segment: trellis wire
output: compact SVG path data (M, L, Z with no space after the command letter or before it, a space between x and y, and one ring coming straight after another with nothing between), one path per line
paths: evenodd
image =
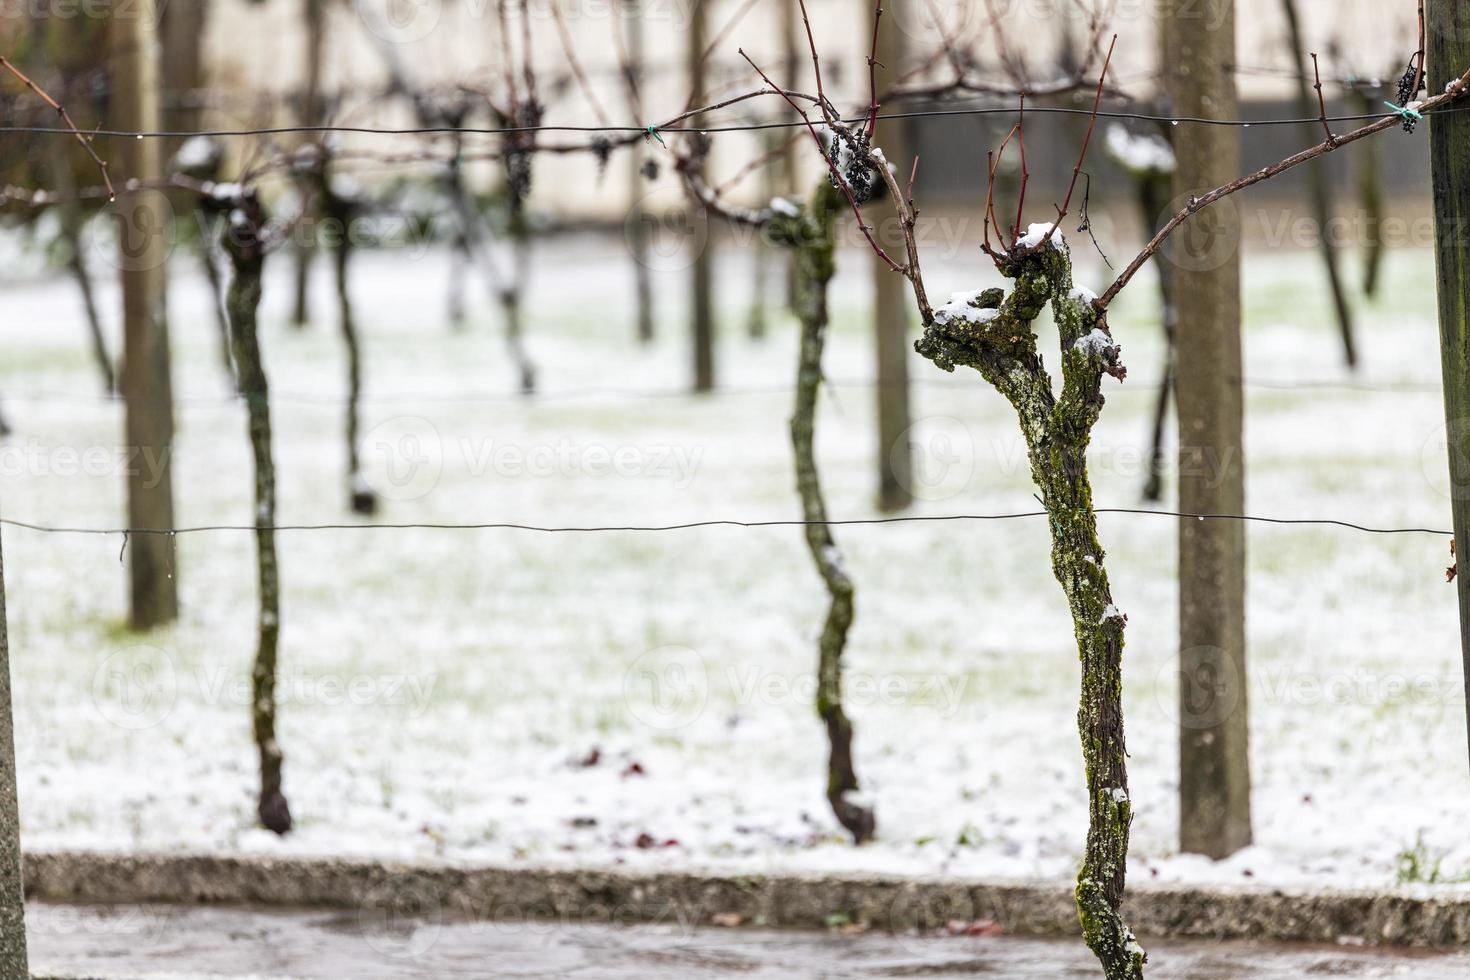
M172 130L144 131L89 129L87 134L94 137L180 139L198 136L223 138L268 135L313 134L412 135L517 135L535 133L577 133L634 135L654 133L714 133L747 132L804 127L801 121L774 120L765 122L703 126L603 126L549 125L530 127L376 127L327 125L198 130ZM1321 116L1300 118L1229 119L1195 116L1175 116L1102 109L1095 114L1100 118L1166 123L1241 127L1316 124L1323 121ZM879 120L960 116L1015 115L1014 106L985 105L879 113ZM0 126L0 134L75 136L70 129L38 126ZM1094 116L1090 108L1055 106L1028 106L1027 113ZM1392 112L1327 116L1328 123L1376 121L1398 115ZM1438 113L1470 111L1470 106L1449 106L1432 111ZM840 120L850 124L866 122L866 114Z
M333 523L272 525L263 527L255 524L221 524L166 528L106 528L51 525L0 517L0 525L46 534L109 535L178 535L220 532L256 532L264 529L279 532L375 531L437 530L452 531L504 530L559 534L615 533L658 533L713 528L755 529L801 527L820 525L839 527L931 523L987 522L1048 517L1045 510L995 514L916 515L810 521L795 519L750 520L714 519L659 525L604 525L556 526L503 522L436 523L432 522L389 523ZM1288 518L1230 514L1205 514L1141 508L1097 508L1095 513L1257 523L1281 526L1328 526L1377 535L1419 534L1445 536L1453 534L1451 530L1412 526L1391 528L1374 527L1355 522L1329 518Z

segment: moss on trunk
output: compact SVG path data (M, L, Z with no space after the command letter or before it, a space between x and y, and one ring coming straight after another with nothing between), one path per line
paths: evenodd
M816 709L827 731L829 746L827 796L835 816L859 844L871 839L876 828L873 809L856 801L859 786L852 754L852 726L842 706L842 657L854 613L854 588L829 525L814 449L816 407L822 378L821 364L828 324L827 290L834 271L833 219L842 201L836 189L823 179L807 208L794 215L775 215L768 228L774 241L792 250L794 277L793 307L801 326L795 405L790 424L797 489L801 500L807 546L831 599L819 642Z
M1102 408L1101 379L1104 374L1124 377L1119 352L1091 304L1073 291L1070 256L1065 245L1047 243L1034 253L1019 255L1005 271L1015 284L1008 296L1000 288L955 300L935 313L915 349L946 371L960 365L974 368L1012 403L1026 441L1032 476L1049 519L1053 572L1068 599L1081 666L1081 693L1078 724L1085 764L1089 807L1089 832L1075 895L1084 936L1111 980L1141 978L1145 954L1120 916L1131 816L1121 702L1121 659L1126 619L1113 604L1097 529L1086 458L1091 432ZM1033 321L1049 304L1061 338L1062 388L1058 397L1038 351Z
M280 623L280 587L274 527L276 520L276 494L268 388L256 331L265 252L261 236L266 214L253 193L249 192L234 206L225 240L234 273L227 297L234 357L240 386L248 411L248 432L253 454L259 608L257 652L252 672L252 719L260 766L259 818L264 826L281 835L291 830L292 820L282 789L283 756L276 735L276 695L277 657Z

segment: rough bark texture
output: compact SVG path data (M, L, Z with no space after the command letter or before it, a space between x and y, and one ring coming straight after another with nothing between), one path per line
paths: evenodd
M880 511L890 513L906 509L913 501L913 461L909 366L911 311L906 282L875 253L868 256L873 282L873 331L876 381L875 404L877 427L877 500ZM897 84L904 77L905 49L903 30L879 30L874 78L880 93ZM881 245L892 255L903 254L902 231L893 202L885 198L872 203L868 208ZM910 160L905 122L897 119L880 121L876 131L875 145L882 146L890 161ZM926 0L886 0L882 24L922 22L915 14ZM857 0L864 24L872 21L873 3ZM915 8L909 11L897 9L901 4Z
M713 292L714 240L710 233L698 249L690 270L690 308L693 369L693 389L697 392L711 392L715 384L715 328ZM708 0L691 0L688 11L689 23L686 41L686 56L692 105L702 105L705 95L707 30ZM692 209L700 209L699 203L691 198L689 204ZM700 181L704 176L702 159L698 164ZM705 220L698 214L691 214L692 221Z
M964 365L975 369L1010 402L1017 415L1027 446L1033 479L1050 522L1053 571L1068 600L1081 664L1081 694L1078 723L1084 758L1089 802L1089 832L1075 894L1084 936L1110 980L1141 978L1145 954L1120 916L1131 814L1122 713L1121 658L1126 617L1114 607L1098 536L1085 453L1102 406L1101 377L1105 373L1123 377L1118 352L1090 304L1074 298L1070 256L1065 244L1047 244L1035 253L1015 259L1005 271L1015 284L1009 295L995 288L972 297L960 313L951 306L939 310L915 348L945 371ZM1059 398L1038 352L1033 322L1050 305L1061 340L1063 383Z
M1185 518L1179 527L1180 635L1180 849L1222 859L1251 843L1248 713L1245 692L1245 523ZM1245 514L1244 483L1239 211L1228 201L1195 214L1174 238L1164 255L1173 263L1179 315L1176 361L1176 399L1180 436L1179 510L1197 514ZM1234 0L1169 0L1164 23L1167 48L1165 82L1175 115L1239 118L1232 66L1236 63ZM1231 126L1198 126L1176 144L1176 195L1196 194L1234 180L1240 173L1239 130Z
M20 836L9 662L9 652L5 602L3 548L0 548L0 980L25 980L29 978L24 913Z
M228 298L235 363L248 414L248 432L253 454L259 605L257 652L252 672L252 719L260 766L259 817L263 826L281 835L291 830L291 814L282 790L283 757L276 735L276 690L280 587L274 527L276 520L276 493L268 387L256 332L265 252L259 236L266 215L253 195L237 203L226 240L234 271Z
M165 310L165 232L168 222L161 193L143 191L119 194L117 205L121 252L124 325L124 360L121 380L126 406L126 446L133 452L150 454L158 466L133 466L128 477L128 523L134 529L171 529L175 524L170 460L174 428L168 331ZM123 130L154 131L160 126L158 48L153 30L156 17L154 0L138 0L126 9L118 7L111 22L113 96L112 123ZM175 542L172 534L136 534L128 549L131 592L131 626L141 631L173 621L178 616ZM112 162L122 174L144 181L161 177L160 145L154 140L121 139L114 145Z
M1340 270L1337 250L1328 231L1332 210L1325 160L1319 158L1306 166L1311 209L1319 231L1319 245L1335 309L1347 364L1351 367L1356 366L1357 359L1352 316ZM1296 0L1282 0L1298 82L1296 100L1299 117L1306 119L1318 115L1320 110L1308 73ZM1318 141L1319 123L1303 123L1302 128L1304 143L1310 145Z
M875 830L874 811L856 800L859 788L852 755L852 727L842 705L842 657L854 613L854 588L832 534L816 462L814 442L817 401L822 377L822 358L828 324L827 288L834 272L833 220L842 201L837 190L823 179L808 206L799 216L774 218L771 228L773 241L792 248L795 283L794 308L801 330L794 413L790 423L797 489L801 500L807 546L832 601L819 640L816 709L827 731L829 746L827 797L837 819L860 844L872 838Z
M351 300L349 271L353 248L351 226L355 211L355 203L332 186L330 165L324 163L318 173L320 199L324 213L332 225L330 248L332 253L339 312L339 325L346 354L348 390L345 424L347 470L346 479L349 507L355 513L366 516L374 515L377 505L376 498L362 477L358 448L359 444L361 384L361 359L360 344Z
M1465 162L1470 156L1470 120L1464 113L1448 112L1429 115L1431 175L1435 213L1437 285L1453 523L1457 555L1470 556L1470 240L1470 179ZM1428 92L1439 93L1470 61L1470 32L1450 30L1453 25L1464 25L1464 4L1453 0L1430 0L1426 11L1432 28L1428 38ZM1470 575L1463 570L1456 578L1462 652L1467 692L1470 692Z

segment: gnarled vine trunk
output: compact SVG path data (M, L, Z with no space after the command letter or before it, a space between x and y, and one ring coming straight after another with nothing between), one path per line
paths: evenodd
M363 478L359 454L360 408L362 383L361 348L351 299L349 270L352 253L352 221L355 215L355 202L332 185L329 164L322 160L317 176L319 199L324 213L331 223L328 246L332 253L339 313L339 325L346 353L348 389L345 425L348 500L351 511L370 517L377 509L376 497Z
M815 456L815 416L822 375L821 363L828 325L827 289L834 272L832 220L841 201L837 191L824 179L807 209L795 216L777 216L772 223L773 238L792 248L795 279L793 303L801 331L794 412L790 424L797 488L802 503L805 538L814 563L829 593L830 603L819 641L816 709L827 731L829 746L827 797L836 818L860 845L874 836L875 812L855 799L860 789L853 762L852 727L842 705L842 658L854 612L854 587L831 532Z
M264 826L280 835L289 832L293 822L282 789L283 755L276 736L276 692L280 586L274 527L276 522L276 492L268 387L257 336L257 314L260 300L265 249L260 237L266 214L252 192L236 202L225 239L234 274L227 296L234 355L240 388L247 407L249 436L253 453L259 611L257 652L252 673L252 719L260 766L259 818Z
M1083 750L1089 806L1089 831L1075 895L1085 939L1102 964L1108 980L1137 980L1146 956L1120 915L1131 817L1121 699L1121 659L1126 618L1114 607L1097 530L1085 453L1102 406L1101 376L1124 377L1118 350L1085 293L1074 290L1068 248L1058 240L1044 240L1035 252L1018 251L1005 271L1015 284L1009 296L999 289L957 296L934 313L915 349L947 372L959 365L972 367L1007 398L1017 415L1027 445L1032 474L1048 518L1052 542L1052 566L1069 604L1081 667L1081 698L1077 722ZM1063 386L1058 398L1039 354L1032 322L1050 304L1061 339Z

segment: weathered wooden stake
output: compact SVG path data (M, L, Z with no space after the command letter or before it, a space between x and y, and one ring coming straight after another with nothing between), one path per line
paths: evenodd
M1470 236L1470 176L1465 165L1470 156L1470 120L1461 112L1442 112L1428 115L1432 185L1435 216L1437 288L1453 522L1457 556L1470 556ZM1429 0L1426 10L1428 20L1427 43L1428 92L1439 93L1470 63L1470 14L1463 0ZM1459 609L1460 634L1466 689L1470 693L1470 575L1463 569L1455 578Z
M29 980L24 914L24 901L15 755L4 581L3 547L0 547L0 980Z
M1179 528L1180 651L1180 847L1185 852L1225 858L1251 843L1245 631L1245 539L1244 522L1183 518ZM1230 201L1197 213L1164 253L1171 264L1178 304L1176 399L1180 436L1179 509L1186 514L1244 514L1244 482L1239 213ZM1170 0L1165 9L1165 80L1174 115L1237 118L1234 0ZM1240 131L1231 126L1195 126L1175 141L1177 196L1197 194L1233 181L1239 175Z
M875 253L869 256L873 288L873 331L876 382L875 401L877 432L877 501L880 510L891 513L908 507L913 501L913 464L911 438L909 359L911 350L912 315L905 281ZM891 29L878 31L875 76L878 92L886 91L903 76L905 52L902 31ZM904 241L893 201L880 199L868 207L881 244L893 254L901 254ZM910 160L903 120L882 120L877 126L874 144L883 147L890 160ZM869 0L857 0L863 15L855 22L871 26L874 4ZM928 0L883 0L885 9ZM905 16L904 11L884 9L883 20Z
M702 242L695 241L696 252L690 271L690 308L693 367L693 389L697 392L711 392L715 385L715 316L713 290L715 249L712 227ZM706 94L706 60L708 0L691 0L688 11L689 21L686 49L688 79L694 105L702 105ZM691 221L703 220L695 211L699 206L698 202L690 199Z
M168 331L165 308L166 234L169 224L165 197L158 191L122 192L117 199L124 316L124 359L121 381L126 404L125 443L134 460L127 479L129 527L143 529L171 529L174 525L171 455L174 428ZM110 20L113 88L112 125L126 131L157 131L160 125L159 52L154 30L156 15L154 0L138 0L116 5ZM135 534L128 547L131 586L131 626L143 631L173 621L177 616L177 569L174 536L167 534ZM151 180L162 176L159 141L148 139L118 139L113 164L126 179Z
M654 304L649 254L651 234L642 205L646 182L643 176L645 153L636 147L628 152L627 179L631 213L628 219L629 242L633 257L637 308L636 335L639 343L650 344L655 336ZM646 57L646 29L638 0L620 0L619 8L621 21L626 30L627 56L627 76L624 81L628 91L630 104L641 104L641 98L637 97L643 83Z

